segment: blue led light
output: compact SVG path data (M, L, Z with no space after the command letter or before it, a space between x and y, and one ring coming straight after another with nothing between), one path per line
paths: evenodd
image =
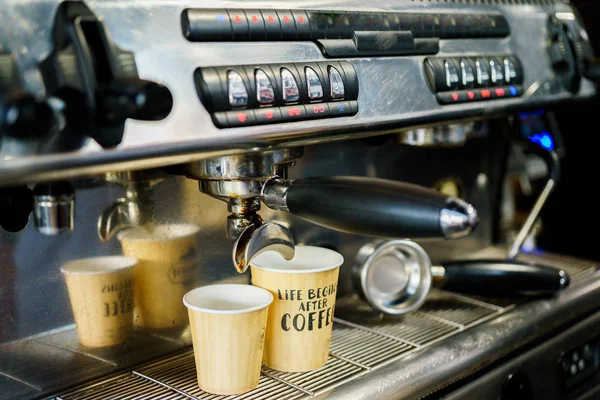
M218 21L222 22L226 20L224 19L226 19L224 15L220 14L219 14L215 17Z
M535 134L529 137L531 141L540 145L544 148L548 150L554 150L554 141L552 137L549 133L545 132L540 133L542 134Z
M510 89L509 89L512 96L516 96L518 95L518 91L516 87L514 86L510 86Z

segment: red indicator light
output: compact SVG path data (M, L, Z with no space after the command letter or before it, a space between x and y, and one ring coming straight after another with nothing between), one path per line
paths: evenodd
M273 23L274 21L274 17L270 15L269 17L268 15L268 22Z
M236 15L235 14L234 21L237 23L241 23L241 21L242 21L240 16Z
M467 94L470 100L473 100L475 97L475 93L471 91L470 90Z
M505 90L502 88L496 88L495 91L496 96L501 97L505 96Z
M266 111L265 113L265 117L268 119L272 119L274 115L275 114L271 111Z
M457 93L452 93L452 98L454 101L458 101L459 97Z
M258 17L255 15L253 17L252 15L252 20L255 24L256 23L258 22Z
M245 113L241 112L237 114L237 117L239 121L243 123L246 122L247 118L247 115Z
M300 114L300 109L298 108L290 108L292 109L288 109L288 114L290 117L299 116Z
M323 113L325 112L325 108L324 105L316 105L318 106L313 106L313 112L314 114Z
M283 20L285 23L289 23L290 21L290 20L288 16L284 16L283 19Z
M489 98L491 96L491 92L488 90L482 90L481 93L482 97L485 98Z
M300 23L304 23L305 21L304 17L303 16L299 16L298 20L299 20Z

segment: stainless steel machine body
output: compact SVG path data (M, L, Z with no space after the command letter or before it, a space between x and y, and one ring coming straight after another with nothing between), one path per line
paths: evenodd
M86 1L88 8L101 20L122 63L133 61L140 80L164 85L172 96L172 110L162 119L127 118L119 145L105 145L85 134L63 137L60 128L69 125L60 91L51 92L52 83L40 71L40 64L55 50L54 17L62 3L57 0L10 0L0 5L0 52L15 62L20 89L48 103L58 119L52 127L52 146L40 146L40 139L13 135L14 117L0 121L3 138L0 153L0 191L68 180L75 194L37 207L38 231L33 220L19 233L0 231L0 399L213 398L194 387L194 365L190 355L191 338L188 326L158 330L137 328L131 341L111 349L89 349L79 345L60 265L71 259L122 253L115 233L128 227L180 222L199 226L199 255L188 282L192 287L218 282L250 282L249 273L239 274L232 266L232 241L238 240L248 226L275 223L297 243L334 247L344 255L330 360L324 369L307 374L284 374L264 369L259 388L244 398L411 398L430 395L513 351L598 309L596 264L548 254L540 259L566 269L578 284L556 298L526 302L521 299L484 299L434 291L421 309L402 318L381 318L352 294L351 269L360 248L373 239L327 229L282 210L286 186L265 186L273 177L292 181L310 177L357 176L407 182L437 189L451 197L468 201L477 211L480 226L468 236L455 240L419 239L434 262L491 252L500 259L506 255L492 245L509 143L505 138L516 112L559 105L562 101L585 100L595 95L594 83L584 78L574 85L571 60L584 55L588 37L572 5L556 0L449 2L442 3L389 0L369 4L353 1L283 1L275 5L262 1ZM218 129L206 97L199 97L195 72L199 69L283 68L301 69L304 64L321 71L331 62L350 75L348 65L355 71L358 88L356 100L347 100L355 115ZM329 33L306 40L247 40L189 41L182 29L182 13L189 8L221 10L233 28L237 13L251 19L251 10L259 10L264 25L272 13L283 22L288 10L325 11L332 14L413 15L414 41L391 31L378 38L439 46L428 53L386 53L389 47L376 45L377 54L367 52L345 57L331 56L332 30L341 35L341 28L322 28ZM441 104L428 76L427 60L473 60L483 57L486 61L519 62L522 82L501 84L445 91L461 98L460 104ZM507 20L509 33L482 38L461 24L474 19L492 26L488 15ZM581 50L561 61L553 29L559 24ZM449 14L462 31L443 32L441 22ZM229 117L239 110L254 116L261 109L231 108ZM436 14L433 31L426 33L428 14ZM359 30L355 45L371 36ZM143 98L133 95L135 106L143 107ZM52 222L41 211L61 215ZM319 104L341 111L333 101ZM552 314L555 307L564 311L559 318ZM302 109L310 113L313 104L307 102Z

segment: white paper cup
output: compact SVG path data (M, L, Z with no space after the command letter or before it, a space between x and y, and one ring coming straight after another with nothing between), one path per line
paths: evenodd
M189 292L183 297L183 302L188 309L197 374L198 385L203 390L210 393L222 395L240 394L250 391L258 386L262 361L268 306L273 302L273 296L268 291L251 285L231 284L223 284L200 287Z
M313 246L297 246L293 260L286 260L278 253L271 251L260 254L251 262L252 284L268 290L274 295L274 300L269 309L263 362L269 367L277 370L289 372L302 372L319 368L327 362L331 337L339 271L344 260L342 255L332 250Z
M194 225L180 224L165 224L152 227L137 227L120 232L118 236L124 255L135 258L140 262L136 271L134 323L141 327L158 329L184 326L188 321L186 309L181 302L182 296L193 287L198 269L198 237L199 227Z
M108 256L74 260L66 263L60 268L65 278L79 338L81 344L90 347L102 347L116 345L127 339L131 334L133 329L134 283L134 271L138 261L132 258L119 256Z

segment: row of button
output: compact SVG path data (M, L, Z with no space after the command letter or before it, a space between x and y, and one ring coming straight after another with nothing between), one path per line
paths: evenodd
M511 85L513 86L500 87L485 89L476 89L456 91L438 93L436 96L439 103L446 104L462 103L466 102L513 97L517 97L523 95L523 88L519 85Z
M279 106L349 100L356 100L358 93L358 85L356 73L351 64L346 62L317 62L317 63L223 67L215 68L201 68L196 71L195 76L197 86L202 101L209 111L223 111L244 108L255 108L273 106Z
M467 57L453 58L430 58L425 61L425 68L429 81L434 92L439 92L457 89L480 87L499 86L518 84L523 83L523 75L521 65L516 56L492 56L490 57L481 57L471 58Z
M356 114L358 110L358 106L356 101L339 101L341 102L323 103L318 103L311 105L298 105L279 107L272 107L253 110L239 110L213 113L213 120L216 126L223 128L246 126L282 122L290 122L311 119L336 117L347 116Z
M510 33L510 28L504 16L500 14L478 14L390 13L355 12L267 9L187 9L182 12L182 27L184 35L189 41L238 41L348 39L357 31L411 31L414 37L468 38L507 37Z

